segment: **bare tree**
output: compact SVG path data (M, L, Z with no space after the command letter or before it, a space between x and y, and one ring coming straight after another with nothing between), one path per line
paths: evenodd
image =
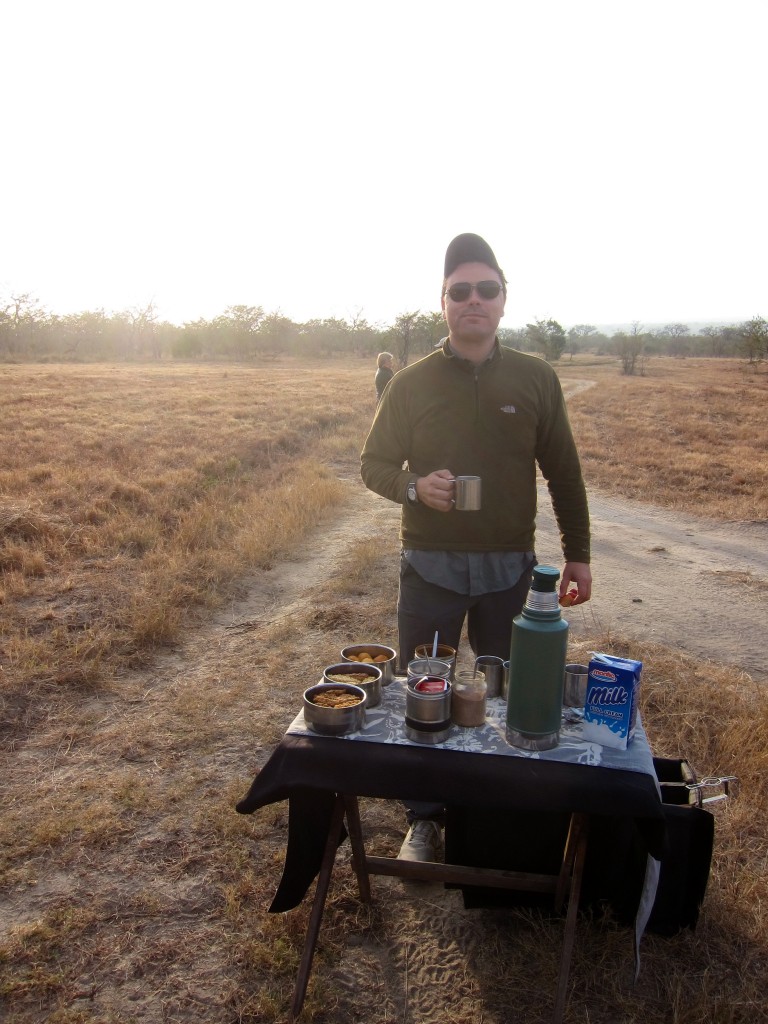
M35 345L36 336L39 336L48 316L31 293L11 294L5 301L0 300L0 351L11 357L22 355L28 356Z
M629 333L623 332L617 332L613 337L615 348L622 365L622 374L627 375L635 375L638 371L642 377L645 373L645 336L642 331L642 325L635 320Z
M762 359L768 357L768 323L760 316L756 316L740 325L740 330L742 341L742 349L747 356L751 364L759 363Z
M719 356L723 354L724 348L724 340L723 331L721 327L713 325L708 325L702 328L700 332L701 336L709 339L710 355L715 356Z
M400 368L408 366L412 345L415 339L418 319L420 315L418 310L412 312L400 314L396 319L392 329L392 334L396 343L396 351Z
M690 332L688 325L677 322L665 325L664 329L664 333L668 340L668 350L670 355L681 356L689 355L690 347L687 339Z
M134 358L141 358L148 353L154 360L159 360L162 354L159 350L157 334L157 314L153 299L145 307L134 307L126 311L125 315L130 325L130 343L131 353Z
M592 335L597 334L597 329L594 325L586 324L578 324L571 327L567 333L568 340L566 350L569 354L572 361L573 355L581 348L581 343Z
M532 324L526 324L526 333L529 341L534 351L541 352L549 363L558 361L566 347L566 335L564 330L558 322L550 318L546 320L538 319Z

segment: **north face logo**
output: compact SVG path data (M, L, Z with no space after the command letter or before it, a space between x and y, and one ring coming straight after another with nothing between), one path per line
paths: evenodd
M507 414L513 414L517 411L514 405L505 405L500 408L500 411Z

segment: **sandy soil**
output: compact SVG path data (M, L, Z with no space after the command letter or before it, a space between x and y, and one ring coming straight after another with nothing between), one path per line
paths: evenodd
M124 839L101 850L89 848L63 868L40 857L0 896L0 936L33 924L47 908L90 900L99 911L105 953L89 965L70 993L69 1009L79 1008L90 1021L188 1022L201 1020L231 1024L242 976L227 948L227 922L204 852L217 844L216 821L205 823L205 814L228 812L295 712L295 693L279 694L266 705L271 727L262 746L254 742L253 713L260 692L253 668L254 650L280 624L305 613L335 562L361 538L395 537L400 509L365 491L353 467L345 467L350 498L342 516L309 543L299 557L251 580L242 599L201 628L152 671L127 683L113 699L102 697L76 714L97 723L87 745L72 740L77 730L60 723L62 739L52 763L50 737L33 738L12 758L13 778L6 772L4 799L44 800L115 764L114 736L120 732L120 756L131 771L143 770L157 788L154 811ZM761 610L768 587L768 530L765 523L717 525L592 493L595 589L593 602L569 615L575 634L599 627L675 645L698 656L737 666L757 679L768 680L768 661ZM339 990L339 1008L323 1018L336 1024L347 1020L431 1022L443 1020L441 1000L434 998L434 964L456 963L456 976L463 978L462 965L482 954L488 921L463 910L458 894L431 887L408 893L397 883L381 881L376 888L388 908L399 907L396 928L384 918L373 949L358 935L351 938L344 958L328 977ZM192 768L184 756L182 734L174 734L171 718L199 693L206 693L222 740ZM493 998L465 980L453 992L451 1020L504 1020L491 1008ZM173 790L192 770L200 777L200 817L184 824L173 812ZM279 850L261 847L257 825L245 843L268 889L279 875ZM544 497L539 520L539 561L560 565L558 538ZM49 1010L24 1009L7 1018L26 1023L50 1018ZM134 909L138 891L146 893L144 913ZM252 689L242 689L243 677L254 679ZM525 942L524 932L504 941ZM391 595L396 598L394 557Z
M593 601L571 612L569 618L574 635L595 626L679 648L696 656L743 669L755 679L768 680L768 646L766 642L765 597L768 592L768 523L739 523L719 524L590 492L590 507L593 531ZM537 542L539 560L558 565L559 541L545 490L541 497Z
M764 599L768 591L768 523L717 523L590 492L590 506L593 534L593 598L587 605L571 610L568 615L573 635L595 631L595 627L662 643L700 657L740 668L756 679L768 680L768 657ZM319 581L347 545L365 537L396 536L400 509L368 492L354 480L349 483L356 493L343 519L321 537L303 561L284 565L263 584L255 584L245 601L231 612L235 618L269 610L277 615L293 610L303 592ZM544 484L540 485L537 557L542 564L562 565L558 533Z

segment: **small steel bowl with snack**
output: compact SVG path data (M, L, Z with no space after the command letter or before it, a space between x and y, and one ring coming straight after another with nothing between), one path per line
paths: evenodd
M374 708L381 702L382 670L378 665L345 661L328 667L323 671L323 683L339 683L346 682L360 687L366 693L366 708Z
M341 652L342 660L362 664L373 664L382 670L382 686L387 686L395 679L396 652L393 648L377 643L360 643L346 646Z
M317 683L305 691L303 697L303 712L306 725L312 731L319 734L331 736L338 736L357 731L363 727L365 719L366 695L363 689L351 683Z

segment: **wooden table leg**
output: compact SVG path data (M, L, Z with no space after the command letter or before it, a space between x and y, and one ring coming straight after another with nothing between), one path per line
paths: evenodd
M574 813L571 817L571 821L564 859L573 865L570 877L570 892L566 920L558 983L552 1020L552 1024L561 1024L563 1018L567 993L579 900L587 846L589 820L587 815Z
M356 876L361 900L366 903L371 903L371 894L369 876L366 864L366 857L360 820L358 800L356 796L345 795L344 800L346 819L352 853L352 863Z
M302 1008L311 971L313 958L336 854L344 822L345 805L343 795L337 794L318 878L303 951L289 1013L289 1021L295 1020Z

